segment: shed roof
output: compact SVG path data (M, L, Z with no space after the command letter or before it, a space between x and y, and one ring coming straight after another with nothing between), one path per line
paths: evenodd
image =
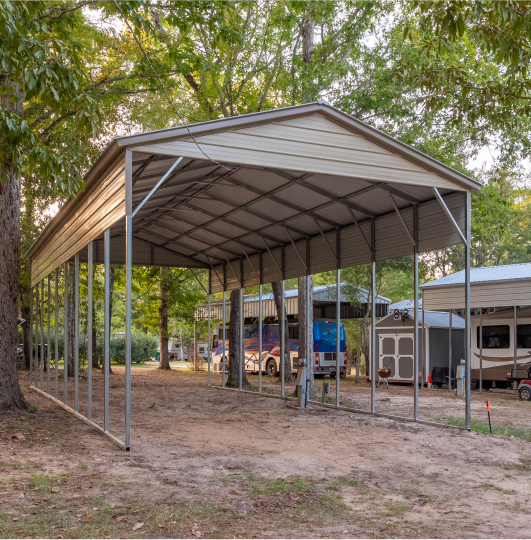
M396 309L403 310L405 309L412 310L414 309L414 300L412 299L406 299L401 301L393 303L389 306L389 308L390 312ZM418 299L418 308L422 310L422 299Z
M134 265L173 266L210 269L212 293L371 262L371 250L376 261L412 253L414 210L418 209L418 250L429 251L460 243L460 237L433 193L437 187L462 232L465 228L466 193L479 189L478 182L323 102L309 104L150 132L114 139L85 177L85 190L65 203L28 252L32 262L32 285L79 252L82 263L87 260L87 245L94 241L94 262L103 263L103 232L110 229L110 261L119 264L125 262L125 212L135 212L133 222L132 260ZM126 197L126 176L131 179L132 193Z
M432 328L449 328L450 318L448 312L432 311L424 310L424 321L425 327ZM455 314L452 314L452 329L465 329L465 320L461 317ZM391 311L387 316L382 318L376 325L378 327L385 326L385 320L394 315ZM419 326L422 326L422 316L420 311L419 314ZM410 313L411 318L414 316Z

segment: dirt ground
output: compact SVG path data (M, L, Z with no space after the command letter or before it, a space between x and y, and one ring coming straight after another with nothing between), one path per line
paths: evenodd
M169 537L338 537L529 538L529 514L531 507L531 444L525 440L531 414L531 403L521 403L506 395L490 396L497 425L521 436L483 434L454 428L441 428L316 407L300 412L283 400L206 387L206 373L168 372L133 369L132 452L126 455L108 440L47 399L29 389L27 372L20 375L21 387L36 411L0 415L0 538L49 537L53 538L120 537L146 538ZM464 402L448 392L421 390L421 413L429 418L458 418ZM111 432L123 439L124 371L117 368L111 378ZM405 413L412 405L411 388L378 389L377 404L381 412ZM342 382L341 394L345 404L366 404L368 392L367 383ZM102 424L103 379L99 372L94 379L94 420ZM484 421L484 395L476 394L472 404L479 421ZM86 412L87 394L86 379L80 380L80 412ZM278 383L263 377L267 392L278 393ZM73 406L74 382L69 381L69 404ZM62 400L63 379L59 378L59 396ZM211 384L218 386L221 379L215 374ZM250 383L257 385L257 376L250 376Z

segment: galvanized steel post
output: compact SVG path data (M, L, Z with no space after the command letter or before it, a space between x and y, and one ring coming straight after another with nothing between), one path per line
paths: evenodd
M259 315L258 319L259 329L259 393L262 393L262 370L263 342L263 330L262 326L263 316L263 302L262 295L263 287L260 283L259 290Z
M376 412L376 395L375 397L376 389L375 385L376 369L376 330L375 326L376 322L376 295L375 291L376 281L376 263L373 261L371 265L371 337L371 350L370 348L371 356L370 366L371 388L371 411L372 413Z
M466 376L466 427L470 431L471 417L471 346L470 323L470 255L471 233L471 192L466 192L466 234L465 257L465 354Z
M449 310L449 349L448 358L449 366L448 385L448 389L452 391L452 379L451 375L452 367L452 357L453 353L452 348L452 338L453 310Z
M47 319L47 352L46 356L47 374L47 394L50 394L50 357L51 351L50 346L51 336L50 331L51 313L51 283L50 276L49 274L47 280L48 286Z
M281 321L280 352L280 363L281 385L281 396L285 398L285 280L283 279L281 283L281 299L282 297Z
M41 391L44 391L44 370L45 354L44 331L44 310L45 296L44 279L42 279L41 284L41 292L40 315L40 338L41 342L40 361L40 386Z
M33 360L34 352L33 335L34 303L34 296L35 292L33 287L31 287L30 304L30 317L29 332L30 334L29 343L30 367L30 378L29 376L30 384L31 388L33 381Z
M194 350L193 354L194 362L194 372L198 371L197 370L197 355L198 351L197 340L197 322L198 321L194 320L193 333L194 337L193 338L193 344Z
M208 298L208 331L207 360L208 365L207 366L207 375L208 387L212 386L211 385L211 370L210 372L211 366L211 295L209 292ZM209 280L209 290L210 292L210 278Z
M126 342L125 367L126 390L125 413L125 447L126 451L130 451L131 419L131 344L132 320L132 232L133 220L132 181L133 154L131 150L127 148L125 159L125 179L126 211L126 326L125 330Z
M240 290L240 345L240 354L239 377L239 389L242 390L243 386L243 373L245 360L244 341L244 317L245 319L244 310L244 292L243 287Z
M75 284L74 295L75 302L74 325L74 357L75 363L74 367L75 371L75 412L78 412L79 406L79 274L80 270L79 253L76 253L75 258Z
M517 384L515 379L517 375L517 308L515 304L513 313L514 317L513 326L514 324L513 335L514 342L513 349L514 362L513 387L513 392L516 396L517 390Z
M59 277L59 271L57 267L55 270L55 291L54 314L55 345L54 363L55 367L55 399L59 400L58 399L58 372L59 350L58 336L59 310L58 293L59 287L58 283Z
M225 388L226 366L226 346L225 342L226 336L226 295L224 289L223 294L223 336L222 363L223 361L222 368L222 387Z
M483 390L482 370L483 366L483 329L482 320L483 312L483 308L480 308L480 326L479 331L480 353L480 394Z
M416 204L414 207L414 238L415 242L414 247L414 419L418 421L419 419L419 341L418 322L419 324L418 309L418 287L419 285L418 266L418 208Z
M340 361L340 318L340 269L337 269L336 274L336 405L339 406L340 404L340 368L341 370ZM310 328L309 321L307 321L307 332L310 333ZM310 299L308 295L307 302L309 303ZM309 282L309 276L308 279Z
M64 376L64 386L63 403L67 406L68 392L68 266L69 262L65 262L64 265L64 334L64 366L63 370Z
M87 365L88 373L88 400L87 419L92 422L92 364L93 344L92 339L93 313L93 242L88 243L88 278L87 282L88 290L87 330L87 357L88 367Z
M109 382L110 360L110 329L111 325L110 316L110 229L107 229L104 234L104 266L105 270L104 283L104 432L109 433Z

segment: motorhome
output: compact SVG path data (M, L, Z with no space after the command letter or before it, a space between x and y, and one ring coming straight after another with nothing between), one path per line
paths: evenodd
M516 308L516 348L517 370L513 375L515 348L515 314L513 308L499 309L482 314L482 318L478 315L471 317L472 346L471 379L479 381L480 375L480 358L482 358L482 375L484 388L497 387L502 388L510 386L510 381L513 377L517 379L527 377L527 369L531 364L531 308Z
M314 331L314 346L312 358L315 376L329 375L334 378L336 374L336 321L320 320L313 323ZM278 323L266 321L262 325L262 370L271 376L277 376L280 371L280 343ZM249 372L258 372L260 368L259 345L259 328L257 322L245 319L244 330L245 370ZM212 363L214 371L223 371L223 325L221 324L214 330L212 348ZM299 327L298 323L288 323L290 353L292 372L296 372L298 365ZM340 376L344 377L346 373L346 339L344 327L340 322ZM228 338L225 342L225 357L228 357ZM225 328L228 334L228 321Z

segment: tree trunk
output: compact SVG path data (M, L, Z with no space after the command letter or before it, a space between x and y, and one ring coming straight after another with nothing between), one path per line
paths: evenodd
M239 375L241 357L240 342L240 318L242 314L242 308L240 300L240 290L231 291L230 302L230 317L228 333L229 342L228 353L228 373L227 386L232 387L239 387ZM243 386L248 385L245 370L242 370L242 381Z
M160 360L159 369L163 369L167 370L171 369L169 361L168 342L168 292L165 280L165 276L167 273L167 269L161 266L160 271L160 294L159 317L160 345Z
M310 90L311 83L310 78L310 68L312 61L312 56L314 44L314 37L315 23L312 16L312 4L310 3L304 16L302 23L301 33L302 41L302 61L305 67L304 74L302 80L301 97L301 101L303 104L311 101Z
M284 378L285 382L292 382L296 379L293 376L292 371L289 344L289 330L287 320L287 314L284 319L284 350L281 354L284 364ZM282 284L279 280L271 283L272 286L277 314L277 318L279 322L279 341L280 337L282 316L282 304L284 300L282 297ZM279 347L280 349L280 342Z
M0 179L0 324L1 330L0 335L0 410L15 408L27 409L28 405L23 396L18 383L17 358L18 330L17 326L18 312L20 265L20 181L15 172L13 161L16 157L16 152L8 150L4 155L0 168L4 171L5 178ZM11 83L7 75L0 73L0 87L11 86L18 100L16 104L9 100L10 95L0 95L0 102L6 110L22 114L23 100L23 93L19 85Z
M309 399L318 399L314 375L314 357L313 353L314 347L313 324L313 276L304 276L298 278L298 303L299 325L299 345L298 352L299 358L303 358L307 359L309 384ZM310 282L310 293L308 299L307 289L308 279ZM311 307L308 321L307 314L307 310L308 302ZM309 347L307 350L308 336L309 331Z
M67 324L68 330L68 376L73 377L75 373L75 364L74 360L75 356L75 281L75 264L71 262L68 265L68 316Z

